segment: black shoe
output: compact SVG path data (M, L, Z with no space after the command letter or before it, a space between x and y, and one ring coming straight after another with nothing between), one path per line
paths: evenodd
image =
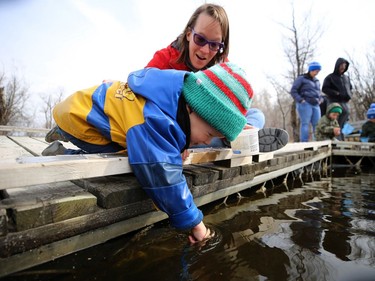
M56 126L50 130L47 134L45 138L46 142L51 143L57 140L67 142L70 140L67 139L62 135L58 126Z
M259 145L259 152L271 152L280 149L285 146L288 142L289 140L289 136L287 132L285 130L277 128L263 128L258 131Z
M66 149L59 141L54 141L45 149L43 151L41 154L43 155L41 156L50 156L63 155Z

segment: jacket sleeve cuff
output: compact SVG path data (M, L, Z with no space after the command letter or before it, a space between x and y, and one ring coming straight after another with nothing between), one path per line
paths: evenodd
M203 215L201 211L197 208L195 204L193 204L190 208L181 213L169 216L170 224L174 227L181 230L190 229L194 227L200 223L203 219Z

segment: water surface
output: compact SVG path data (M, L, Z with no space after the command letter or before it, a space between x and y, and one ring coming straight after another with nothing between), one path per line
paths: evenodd
M366 281L375 280L375 173L344 169L335 171L333 177L298 185L297 180L269 188L264 192L243 191L240 197L233 195L226 202L218 201L203 208L206 223L215 231L216 236L205 244L189 246L185 233L178 233L169 227L167 222L159 223L137 232L126 235L97 246L24 271L4 278L2 280L159 280L167 281L184 280L214 281L225 280L304 280L308 281L319 280Z

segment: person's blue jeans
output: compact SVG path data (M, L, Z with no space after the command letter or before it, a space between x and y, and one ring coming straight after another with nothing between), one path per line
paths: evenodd
M98 153L115 153L125 149L117 143L113 142L110 143L106 145L97 145L82 141L82 140L78 139L64 131L60 128L58 128L59 131L61 135L62 135L72 143L80 149L67 149L65 150L65 154L85 154L89 153L93 154Z
M300 120L300 142L308 142L309 138L309 129L310 123L312 126L313 140L315 140L315 129L319 120L321 116L320 106L317 104L318 105L313 105L307 102L302 102L304 103L298 103L297 102L296 107Z

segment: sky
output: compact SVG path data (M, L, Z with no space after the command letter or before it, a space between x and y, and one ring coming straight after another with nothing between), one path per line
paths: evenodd
M32 97L31 104L37 108L42 105L40 95L57 94L60 90L67 96L75 91L100 84L103 79L116 79L125 81L130 72L144 67L156 51L167 46L181 33L194 10L206 1L189 0L24 0L0 0L0 73L15 74L26 82ZM323 34L318 42L314 60L320 62L323 68L317 77L322 82L325 76L332 72L337 57L345 57L349 54L360 61L375 43L375 1L371 0L275 0L213 0L208 2L221 4L226 10L230 23L230 48L229 59L245 69L256 94L270 87L267 77L279 77L290 67L283 51L285 30L284 26L291 26L292 2L294 7L297 23L310 12L312 27L320 25L323 30Z

